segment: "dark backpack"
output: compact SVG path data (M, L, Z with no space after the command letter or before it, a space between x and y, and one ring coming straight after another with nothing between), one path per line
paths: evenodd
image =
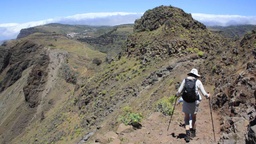
M199 100L199 96L196 92L196 83L197 79L187 79L186 77L185 82L185 84L183 92L182 97L185 102L191 103L197 101L195 100Z

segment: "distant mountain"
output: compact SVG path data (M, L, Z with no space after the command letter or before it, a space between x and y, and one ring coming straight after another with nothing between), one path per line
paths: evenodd
M92 47L92 48L100 51L109 54L109 57L114 57L119 53L120 53L122 48L121 47L123 43L126 39L133 31L133 25L131 24L122 25L114 26L99 26L77 25L69 25L53 23L41 26L33 27L21 30L17 38L20 39L36 33L51 34L59 34L67 37L72 39L76 39L82 42L89 43Z
M213 31L214 31L218 32L224 36L227 37L234 39L238 39L242 37L249 32L253 31L251 30L256 30L256 25L238 25L236 26L226 26L228 27L214 26L208 28L212 30Z
M133 32L133 25L129 24L125 25L121 25L112 27L110 27L109 30L98 36L90 36L82 37L78 38L79 41L88 43L88 44L92 45L95 49L105 53L107 53L111 56L115 56L119 53L123 51L122 47L128 36L132 34Z
M95 37L100 35L108 31L113 27L109 26L97 26L79 25L68 25L55 23L51 23L53 24L50 24L39 26L23 29L22 29L17 37L18 39L21 38L22 38L34 33L53 33L65 35L73 38L82 37Z

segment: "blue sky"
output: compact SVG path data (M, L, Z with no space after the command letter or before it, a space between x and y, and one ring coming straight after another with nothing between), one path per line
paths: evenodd
M14 38L16 37L20 30L20 29L54 22L77 24L106 25L115 25L125 23L133 23L135 19L140 18L141 16L146 10L154 8L161 5L174 6L182 9L187 13L192 13L193 18L207 25L220 25L224 26L232 24L256 24L256 8L255 10L256 0L1 0L0 3L1 6L0 11L0 40Z

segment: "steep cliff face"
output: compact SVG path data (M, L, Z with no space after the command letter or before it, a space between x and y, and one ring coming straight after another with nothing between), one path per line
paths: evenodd
M29 102L29 107L32 108L37 107L40 103L40 92L44 90L43 89L47 80L48 76L48 71L46 71L48 67L50 60L48 55L44 55L38 59L37 62L32 69L32 70L29 75L29 77L27 81L27 84L23 89L25 100L28 104Z
M3 143L7 143L17 136L23 132L30 122L37 110L32 108L36 107L40 102L40 94L39 89L44 89L44 84L42 76L47 77L47 73L46 69L49 63L49 59L43 46L28 40L23 41L14 41L7 44L1 49L1 58L0 89L1 93L0 97L1 101L1 106L3 107L0 112L1 118L1 127L0 132L2 136L1 141ZM12 110L16 108L16 112ZM28 71L31 70L31 72Z
M1 48L0 51L0 73L8 66L11 55L11 54L8 49L4 48Z
M34 43L30 41L27 41L23 42L17 42L15 45L10 47L6 46L6 48L0 50L2 51L1 55L1 70L5 75L1 82L0 88L1 92L10 86L18 80L22 76L22 72L29 67L34 64L38 63L38 59L42 59L40 58L44 56L44 50L42 46Z
M30 27L32 28L23 29L21 30L17 37L17 39L20 39L28 36L34 33L44 33L42 32L46 33L46 31L44 31L41 29L39 29L35 27Z

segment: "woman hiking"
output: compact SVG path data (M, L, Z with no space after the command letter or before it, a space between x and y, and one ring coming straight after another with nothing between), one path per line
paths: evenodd
M189 142L191 137L195 137L196 135L196 123L195 125L196 119L196 115L198 111L198 107L201 100L201 97L199 91L207 98L211 97L210 96L210 94L206 92L202 83L198 78L200 77L200 76L197 69L193 68L187 75L189 76L183 80L176 94L177 97L181 95L183 100L183 103L182 110L184 113L184 117L186 133L185 140L187 142ZM190 129L189 121L190 119L190 115L192 118L192 128Z

